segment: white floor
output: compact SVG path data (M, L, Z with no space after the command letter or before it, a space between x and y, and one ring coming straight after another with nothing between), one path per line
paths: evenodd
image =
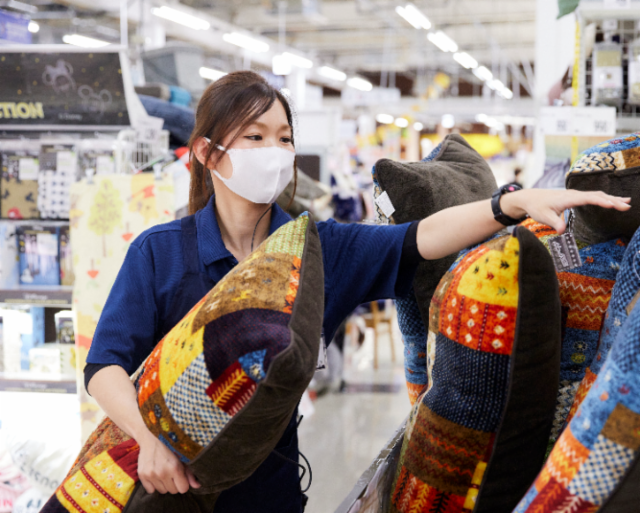
M357 350L346 340L344 376L348 384L374 384L395 385L396 393L341 393L331 392L322 396L314 403L315 411L312 416L303 420L299 428L300 449L309 460L313 471L313 483L308 493L309 501L305 513L332 513L350 492L358 479L409 413L410 405L407 394L402 363L402 341L396 326L394 340L396 362L392 364L389 337L386 333L379 337L379 370L373 371L373 331L369 329L363 346Z

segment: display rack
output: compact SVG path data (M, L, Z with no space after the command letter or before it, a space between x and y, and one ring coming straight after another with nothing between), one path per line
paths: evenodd
M617 105L616 128L618 133L626 133L640 130L640 104L636 105L630 104L627 100L629 96L629 50L632 43L640 41L640 0L634 0L618 2L603 0L583 0L577 11L577 21L579 28L580 39L578 60L579 64L578 98L579 106L596 106L594 100L594 80L593 43L603 41L614 41L620 43L622 52L622 101Z

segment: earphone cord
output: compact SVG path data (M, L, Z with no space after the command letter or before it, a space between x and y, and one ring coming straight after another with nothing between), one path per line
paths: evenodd
M253 252L253 248L255 236L257 229L258 226L263 217L272 209L273 205L272 203L267 209L261 216L255 226L254 229L252 237L251 246L251 252Z

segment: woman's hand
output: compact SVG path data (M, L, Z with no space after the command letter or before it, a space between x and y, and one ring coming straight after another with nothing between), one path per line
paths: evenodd
M161 494L169 493L173 494L180 493L186 493L191 488L200 488L199 484L189 469L184 466L170 450L149 432L142 440L137 440L140 447L140 452L138 462L138 475L145 490L150 494L156 491Z
M504 227L494 219L490 200L485 200L446 209L436 213L421 221L418 227L417 242L419 253L427 260L439 259L481 242ZM502 195L500 202L502 212L513 218L518 219L528 215L536 221L552 227L559 233L563 233L566 227L561 215L566 209L584 205L592 205L625 211L630 208L630 198L621 198L608 195L602 192L583 192L572 190L555 190L528 189Z
M538 222L552 227L560 234L564 233L566 225L561 216L564 211L574 207L586 205L593 205L605 208L612 208L622 211L630 209L630 198L622 198L609 195L601 191L591 191L585 192L573 190L555 190L527 189L504 195L500 200L501 209L507 215L516 219L528 215Z

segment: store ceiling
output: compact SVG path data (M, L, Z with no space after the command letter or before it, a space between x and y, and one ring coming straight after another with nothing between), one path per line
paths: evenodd
M344 1L322 0L235 0L229 1L181 0L181 4L278 42L280 24L284 19L284 43L312 57L319 63L331 65L348 73L362 73L375 83L380 83L380 76L391 76L401 84L404 78L413 83L438 71L443 71L455 77L455 83L480 84L476 78L452 59L452 54L442 52L426 39L426 31L415 29L395 12L395 8L407 2L398 0L352 0ZM414 4L428 17L436 30L442 30L458 44L460 51L468 53L504 80L506 67L523 85L521 93L528 96L533 90L533 73L531 68L535 51L535 0L414 0ZM38 6L40 16L55 24L74 23L82 31L92 31L91 24L96 24L95 30L105 32L111 31L116 39L118 1L112 0L31 0L32 5ZM140 11L140 1L148 8L154 5L176 5L175 1L148 0L128 0L130 14ZM177 25L167 35L169 39L182 39ZM225 58L221 53L209 49L210 58ZM184 33L184 40L194 42L192 35ZM404 89L411 89L411 84L405 84ZM477 86L473 94L480 94Z

